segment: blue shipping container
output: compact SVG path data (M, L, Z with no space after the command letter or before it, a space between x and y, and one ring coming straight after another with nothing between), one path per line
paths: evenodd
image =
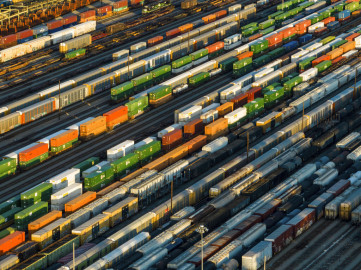
M350 17L351 13L349 10L345 10L338 13L338 18L341 19L345 19L349 17Z
M327 26L330 30L333 30L337 28L338 26L339 28L339 22L337 21L332 21L334 22L330 22Z
M56 28L50 30L49 28L48 33L51 34L57 32L61 30L63 30L63 26Z
M302 44L306 43L312 39L312 34L306 34L304 35L299 38L299 42Z
M200 20L195 21L191 24L193 24L193 29L197 27L203 26L204 25L204 21L200 19Z
M19 39L18 38L17 43L20 44L27 42L31 40L33 40L33 36L28 37L23 39Z
M183 240L181 238L177 238L175 239L165 247L168 251L169 252L173 250L182 244L183 244Z
M288 51L291 51L296 49L300 46L299 45L298 41L292 41L282 46Z

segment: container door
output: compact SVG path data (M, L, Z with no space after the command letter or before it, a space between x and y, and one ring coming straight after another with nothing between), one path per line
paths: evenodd
M52 232L52 240L55 241L59 240L60 238L60 227L55 228Z
M94 239L98 237L99 229L99 223L97 223L93 225L92 230L92 238Z
M125 205L122 209L122 220L126 220L128 217L129 209L128 204L126 207Z

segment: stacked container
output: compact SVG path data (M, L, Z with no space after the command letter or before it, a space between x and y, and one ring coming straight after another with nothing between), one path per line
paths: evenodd
M75 183L51 195L51 209L53 210L57 210L61 211L65 209L65 204L75 198L82 194L82 184L80 183Z

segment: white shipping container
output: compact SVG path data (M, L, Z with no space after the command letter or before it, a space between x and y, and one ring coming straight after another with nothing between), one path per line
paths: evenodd
M55 193L60 190L65 188L68 186L80 181L80 169L78 169L72 168L74 169L69 169L47 180L46 182L51 183L53 186L53 193Z
M208 71L212 70L217 67L217 62L214 60L209 60L211 61L207 61L207 62L200 65L191 69L190 72L193 76L198 74L202 72L210 72Z
M89 33L96 30L96 21L89 21L73 26L72 28L74 31L74 37L75 37Z
M361 49L361 36L359 36L354 39L355 43L355 48L357 49Z
M203 113L200 117L201 121L202 119L204 124L205 123L206 124L211 123L218 119L218 111L216 110L213 110L209 111L205 113Z
M86 222L86 221L90 219L91 215L91 211L88 209L86 209L82 208L68 216L67 219L69 219L71 222L72 228L75 228Z
M149 137L139 142L134 145L134 150L139 148L152 142L156 140L156 137Z
M109 165L110 165L110 162L106 161L103 161L93 166L82 172L82 177L84 178L91 174L92 173L102 169L104 166Z
M265 76L274 71L274 69L272 68L267 68L263 70L254 74L254 79L255 81Z
M45 37L40 37L36 39L24 43L24 46L26 46L26 49L27 53L35 52L51 45L51 40L50 36L43 36Z
M143 50L147 47L147 43L145 42L141 42L137 43L133 45L130 46L130 49L131 53L139 52L139 51Z
M179 124L174 124L170 126L160 131L159 131L157 135L160 140L164 135L165 135L177 129L181 129L179 128L183 127Z
M107 150L107 160L110 162L114 161L134 151L134 141L132 140L127 140Z
M178 86L182 86L187 85L188 79L188 78L192 77L192 73L190 72L182 72L181 74L166 81L160 84L161 85L171 86L172 88L173 89L177 87Z
M71 39L75 37L75 30L71 28L63 30L53 33L54 34L50 34L50 36L52 44L57 44L64 41Z
M202 109L202 114L203 114L209 111L214 110L221 105L219 104L221 103L212 103L211 105L207 106Z
M305 48L305 50L310 51L314 51L319 48L323 46L323 44L321 43L317 43L313 44Z
M15 58L20 57L26 54L26 47L24 44L20 44L0 51L0 62L5 62Z
M306 82L311 79L317 76L318 72L317 68L312 68L310 69L309 69L300 74L299 76L302 78L303 82Z
M299 52L292 55L291 57L291 61L292 63L296 63L299 62L301 57L305 56L310 52L307 50L303 50Z
M64 208L65 203L66 203L82 194L82 183L75 183L51 195L51 209L53 210L57 210L61 211L65 209Z
M272 243L268 241L262 241L257 244L257 245L250 249L247 253L242 256L242 270L256 270L260 268L264 263L264 260L268 261L268 260L272 258Z
M213 153L223 148L227 145L228 145L228 138L226 137L221 137L217 139L206 145L202 147L202 151L206 151L210 153Z
M200 116L202 112L202 106L199 106L195 105L197 106L192 106L192 107L182 112L180 112L178 118L180 123L181 122L189 122L199 117L201 117ZM159 138L159 134L158 132L158 136Z
M107 208L109 204L107 199L105 198L101 198L94 201L83 208L89 210L92 216L96 216L97 215Z
M48 32L48 29L47 25L38 25L40 26L36 26L32 28L33 32L33 36L36 36L43 33Z
M352 50L342 55L342 57L349 58L350 58L357 54L358 52L358 50Z
M342 149L346 147L352 142L360 138L360 136L361 136L359 132L353 132L351 133L346 137L337 143L336 146L337 147Z
M235 123L246 116L247 112L246 108L242 107L241 107L225 115L224 118L228 119L228 125Z
M308 32L310 33L314 33L316 29L324 27L324 22L319 22L317 23L316 23L308 27Z
M254 80L254 76L255 72L252 72L248 74L243 76L242 77L237 79L232 82L232 84L236 84L242 86L242 87L250 85Z
M113 61L115 61L119 60L123 58L127 58L129 55L129 50L125 49L120 51L119 52L113 53L112 58L113 56Z

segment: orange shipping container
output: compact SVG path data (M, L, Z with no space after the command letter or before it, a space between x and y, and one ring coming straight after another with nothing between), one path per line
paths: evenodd
M68 142L72 141L78 138L78 130L68 130L50 139L50 146L53 147L57 147L63 145Z
M185 33L191 31L193 29L193 25L192 23L188 23L188 24L183 25L177 28L179 29L181 33Z
M224 118L220 118L215 121L216 122L211 123L206 126L205 127L205 135L206 135L208 140L212 140L220 136L224 135L228 133L228 120Z
M209 15L202 18L202 19L206 25L207 24L210 23L216 20L216 14L211 14Z
M329 55L331 60L335 59L343 54L343 49L341 48L337 48L327 53L326 55Z
M204 127L203 120L199 119L195 119L190 122L184 125L184 136L188 138L193 136L193 135L202 133L204 129Z
M344 59L346 58L344 57L340 56L332 60L332 65L333 65L339 62Z
M99 116L95 118L84 123L80 125L80 138L83 139L89 139L102 133L106 131L106 117L102 116Z
M121 179L121 182L127 182L137 177L148 170L146 167L142 167L144 168L141 168L126 176Z
M312 61L312 67L313 67L324 61L331 60L330 55L326 55L328 54L324 55Z
M354 39L359 36L360 36L360 33L354 33L345 38L345 40L350 41L354 41Z
M307 32L307 28L311 25L311 20L305 20L299 23L295 24L296 33L299 34L303 34Z
M170 165L178 161L184 157L188 155L189 151L188 150L189 146L186 144L184 144L180 146L169 152L167 155L169 158L169 165Z
M196 137L188 142L187 141L188 149L188 154L191 154L205 145L206 145L207 141L207 136L203 135L200 135Z
M96 197L96 192L89 191L85 193L70 201L65 204L65 213L68 214L72 213L86 205L95 200L97 196Z
M12 249L17 246L21 244L25 241L25 232L21 231L17 231L5 237L0 240L0 256L4 255L4 254Z
M153 46L159 43L163 40L163 36L158 36L154 37L148 40L148 46Z
M227 10L221 10L215 13L217 19L219 19L225 17L227 14Z
M241 60L248 57L253 57L253 51L247 51L249 52L245 52L240 54L236 56L238 59L239 60Z
M325 26L331 22L335 21L335 17L329 17L321 21L323 22Z
M261 33L257 33L253 35L248 38L249 43L250 42L255 40L261 37L263 35Z
M40 143L23 151L19 153L19 162L26 162L31 160L42 155L47 152L48 152L48 144L44 143Z
M223 116L233 111L233 104L234 106L233 102L229 102L225 103L216 108L217 111L219 116Z
M106 125L108 130L111 130L116 126L128 120L128 107L126 106L120 106L110 111L103 114L103 115L106 119Z
M62 217L62 211L58 211L54 210L32 222L28 224L28 228L29 234L30 235L48 225L54 221Z
M347 52L355 49L355 41L350 41L340 46L339 48L343 49L343 53L346 53Z
M169 153L168 153L164 155L147 164L142 168L144 168L148 170L157 170L159 171L164 169L170 165L169 162Z
M97 192L96 196L98 197L96 198L100 198L104 196L108 193L124 184L124 182L117 181L110 185Z

